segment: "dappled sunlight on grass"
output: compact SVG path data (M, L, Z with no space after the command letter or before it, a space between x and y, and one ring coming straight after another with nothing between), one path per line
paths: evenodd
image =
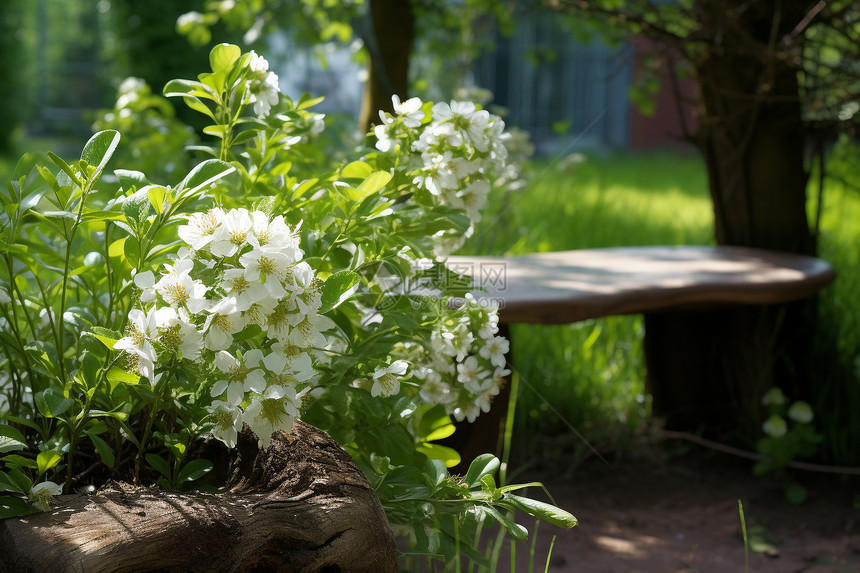
M491 196L491 206L462 253L485 255L509 255L573 249L624 246L698 244L713 244L713 215L704 164L698 157L649 154L632 156L588 157L581 161L536 161L533 180L524 189L508 196ZM612 447L647 420L649 400L644 395L643 325L641 316L619 316L562 326L514 325L512 333L514 367L526 383L521 383L517 417L518 431L554 435L575 428L588 439ZM856 285L860 283L860 191L829 180L823 204L818 255L832 263L839 273L837 281L821 293L816 355L820 367L815 384L824 396L814 407L827 441L822 453L833 459L856 460L860 449L860 428L849 420L845 404L860 404L860 302ZM810 192L810 222L814 225L816 201L814 189Z
M712 244L712 213L703 166L699 158L653 155L588 158L569 167L536 164L534 180L525 189L509 197L491 197L493 204L465 250L477 254L517 254L585 248L646 245ZM572 427L599 445L612 447L636 430L647 417L649 401L644 394L643 322L641 316L616 316L562 326L514 325L512 331L514 366L521 378L517 422L521 434L538 432L544 435L569 432Z

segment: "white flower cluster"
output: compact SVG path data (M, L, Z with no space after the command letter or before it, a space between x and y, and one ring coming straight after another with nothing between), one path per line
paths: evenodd
M473 422L481 412L488 412L494 396L498 395L510 372L506 365L506 355L509 349L509 341L498 334L498 306L477 301L471 294L467 294L465 302L461 307L449 311L446 319L441 321L431 336L432 351L414 359L417 366L411 375L420 382L420 396L429 404L444 404L447 412L459 421L466 420Z
M394 100L395 117L379 112L383 123L375 128L376 146L381 152L397 151L419 154L415 162L409 166L414 176L413 183L436 196L441 205L465 211L473 224L481 221L481 210L485 209L492 180L505 170L508 153L505 143L510 137L501 118L477 107L474 103L453 101L449 104L443 102L433 105L429 122L425 117L420 99L413 98L403 103L395 95ZM462 236L440 231L433 237L436 257L443 258L459 247L472 232L471 228Z
M273 431L290 429L299 412L303 395L317 382L314 361L327 360L320 350L333 343L322 333L334 327L334 323L317 312L321 306L319 284L310 265L304 261L296 230L290 228L281 215L273 218L260 211L214 209L189 215L187 223L177 230L185 245L174 262L165 265L160 278L148 271L135 275L134 284L141 289L140 307L130 311L127 336L116 342L113 348L127 352L130 366L155 384L164 373L156 368L178 358L196 361L217 374L218 381L210 388L214 401L209 408L214 425L212 434L232 448L243 422L248 424L267 448ZM247 328L264 335L262 345L242 351L235 336Z
M278 104L280 96L279 79L277 75L269 70L269 64L267 60L251 50L249 65L252 79L248 80L248 90L250 94L250 103L254 104L254 113L261 117L267 116L271 108Z

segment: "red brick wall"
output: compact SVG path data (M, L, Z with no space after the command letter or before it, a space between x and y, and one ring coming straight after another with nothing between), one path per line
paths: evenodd
M650 150L664 148L692 150L691 144L681 139L683 132L677 99L666 70L660 82L660 89L655 98L655 108L653 116L645 117L634 104L631 114L629 146L631 150ZM695 109L696 91L693 79L678 79L678 89L687 130L694 131L696 126ZM648 57L659 57L660 53L654 43L644 38L637 38L634 42L634 82L642 71ZM680 61L675 67L683 65Z

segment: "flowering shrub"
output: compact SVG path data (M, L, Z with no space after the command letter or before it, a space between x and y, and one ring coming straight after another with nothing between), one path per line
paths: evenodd
M117 130L99 131L86 145L79 161L68 163L54 154L24 156L3 195L0 285L0 339L3 345L0 421L0 518L50 507L52 496L112 477L177 489L204 487L213 463L201 456L201 442L215 438L231 448L244 424L268 447L273 432L288 431L299 417L325 430L351 454L376 489L393 525L412 539L416 551L447 560L472 543L487 519L522 540L526 530L511 519L514 509L569 527L576 519L555 507L512 494L523 485L497 487L493 475L500 462L490 454L474 459L465 477L450 476L445 468L460 461L457 453L434 442L454 432L450 417L471 420L487 409L505 381L507 341L498 335L498 313L469 294L469 280L446 269L443 258L470 232L495 178L507 167L503 121L467 103L425 104L414 99L398 105L396 116L383 115L376 139L350 162L329 164L314 142L324 128L323 117L309 110L316 101L304 97L294 102L278 92L278 79L261 56L222 43L210 55L212 71L194 80L172 80L164 95L179 98L212 121L203 131L217 142L191 151L209 156L174 185L155 183L131 164L106 174L105 167L121 140Z

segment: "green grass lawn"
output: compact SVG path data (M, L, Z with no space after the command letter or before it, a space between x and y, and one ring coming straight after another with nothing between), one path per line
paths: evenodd
M536 163L534 181L518 193L494 198L488 215L464 249L469 254L514 254L582 248L646 245L713 244L713 218L703 162L696 156L651 154L588 157L583 163ZM515 435L530 441L535 435L572 437L571 426L601 449L623 447L648 418L648 398L644 394L643 331L642 316L623 316L592 320L565 326L513 325L513 362L520 378ZM821 451L827 459L857 462L860 431L849 432L848 408L838 408L839 403L860 405L860 383L852 365L860 347L860 296L855 288L860 280L860 193L841 184L827 185L823 207L820 254L839 270L839 280L821 296L817 359L821 365L815 387L823 389L821 400L813 405L826 440ZM567 446L587 452L584 440L560 439ZM809 208L814 216L815 192Z

